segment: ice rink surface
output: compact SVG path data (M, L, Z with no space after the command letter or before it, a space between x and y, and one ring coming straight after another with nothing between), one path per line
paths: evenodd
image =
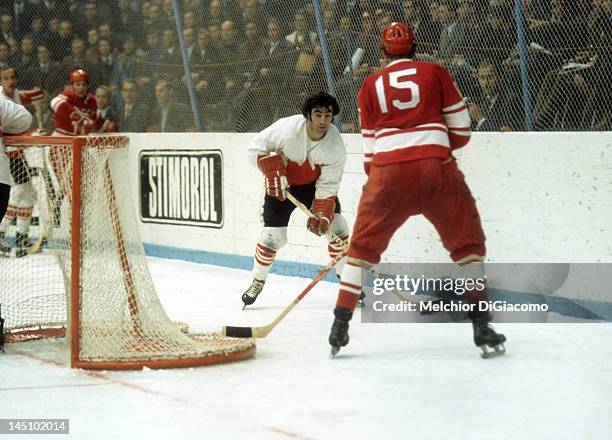
M336 359L330 359L327 340L338 285L322 282L264 339L258 340L256 356L243 362L191 369L126 372L91 372L70 369L62 341L41 341L7 346L6 353L0 355L0 418L70 418L70 435L50 438L101 439L519 439L611 439L612 433L612 324L499 324L495 328L508 336L506 356L483 361L471 340L471 327L467 324L361 324L358 311L350 327L351 342ZM224 325L262 325L271 322L310 280L272 275L254 307L242 312L241 294L251 282L250 272L184 262L149 258L150 268L160 298L171 319L188 322L192 331L215 330ZM4 436L0 438L46 438L40 435Z

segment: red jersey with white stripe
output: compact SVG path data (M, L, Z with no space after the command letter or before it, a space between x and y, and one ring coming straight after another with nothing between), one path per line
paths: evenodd
M88 94L83 98L79 98L72 89L67 88L60 94L51 100L51 105L55 118L55 132L62 135L74 135L87 134L93 132L105 132L116 131L116 125L111 121L106 119L97 112L97 105L94 95Z
M453 149L461 148L468 143L471 135L471 123L468 111L461 95L448 71L443 67L436 64L405 59L393 60L385 69L366 77L358 96L358 103L366 164L379 165L436 157L447 159Z

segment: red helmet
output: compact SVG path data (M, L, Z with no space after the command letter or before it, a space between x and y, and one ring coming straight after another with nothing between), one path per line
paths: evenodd
M414 36L413 32L409 26L403 23L397 22L393 22L383 30L381 37L383 48L388 55L399 55L408 54L414 50Z
M80 69L76 69L71 72L69 76L69 81L71 84L78 81L83 81L88 82L89 80L89 75L86 70Z

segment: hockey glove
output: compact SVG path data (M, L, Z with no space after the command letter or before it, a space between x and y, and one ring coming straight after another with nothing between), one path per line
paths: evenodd
M265 179L266 193L271 196L276 198L281 201L285 201L285 196L288 186L287 175L287 171L284 163L282 157L278 155L272 156L259 156L257 162L258 166L264 175Z
M334 196L324 199L314 199L312 204L311 211L318 219L309 218L307 222L307 229L316 235L322 235L327 232L333 220L336 201L336 198Z

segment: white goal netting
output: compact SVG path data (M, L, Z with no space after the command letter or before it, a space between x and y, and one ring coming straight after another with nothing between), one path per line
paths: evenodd
M5 249L0 265L0 298L8 341L60 335L66 327L71 338L71 358L73 366L87 368L121 369L125 368L190 366L237 360L252 355L255 341L221 337L213 334L194 336L168 318L156 294L148 268L130 193L127 154L127 136L91 136L70 138L22 137L8 142L14 174L19 170L23 175L16 176L17 195L28 194L32 197L12 198L3 233ZM24 229L24 213L33 212L38 227ZM30 185L31 189L23 191L21 187ZM26 231L26 241L20 231Z

